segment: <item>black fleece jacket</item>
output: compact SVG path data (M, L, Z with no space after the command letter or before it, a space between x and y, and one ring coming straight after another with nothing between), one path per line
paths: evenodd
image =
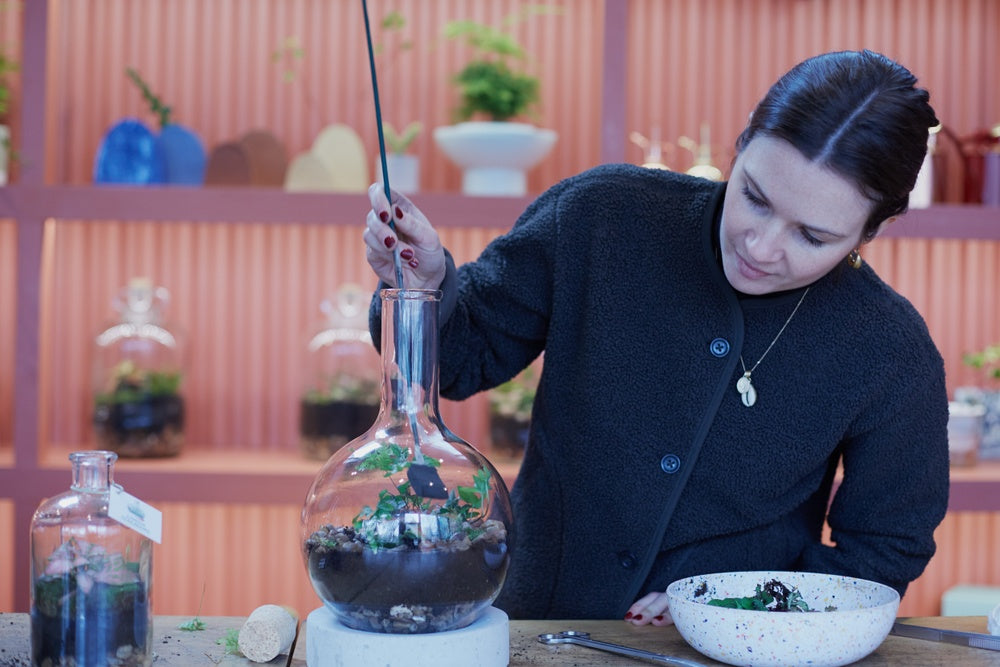
M748 368L762 355L801 297L801 290L743 299L727 284L713 248L725 184L628 165L603 165L561 182L535 200L508 233L494 240L475 261L449 271L441 290L440 395L457 401L505 382L544 351L543 373L533 411L530 441L512 494L516 529L511 568L497 604L515 618L618 618L637 597L685 576L727 570L790 569L844 574L883 582L903 592L934 554L933 532L945 514L948 494L947 403L943 362L919 313L868 267L836 269L813 284L792 321L752 376L759 401L746 408L735 388L742 354ZM373 336L379 341L379 300L372 308ZM833 547L821 541L824 520L829 522Z

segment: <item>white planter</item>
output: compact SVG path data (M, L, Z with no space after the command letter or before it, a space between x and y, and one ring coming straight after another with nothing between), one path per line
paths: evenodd
M10 129L8 125L0 124L0 185L5 185L8 181L8 171L10 155Z
M419 191L419 159L416 155L390 153L385 156L390 185L392 189L405 194L411 194ZM375 159L376 169L375 178L378 183L383 183L381 160L377 155Z
M463 170L463 193L469 195L492 196L524 196L527 192L526 171L535 165L550 152L558 136L554 130L537 128L529 124L502 122L464 122L456 125L437 127L434 131L435 142L448 158Z

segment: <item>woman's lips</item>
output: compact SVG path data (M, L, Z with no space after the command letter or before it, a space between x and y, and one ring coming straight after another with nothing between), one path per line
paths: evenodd
M759 269L748 262L741 256L737 254L738 265L740 274L746 278L752 280L758 280L771 274L767 272Z

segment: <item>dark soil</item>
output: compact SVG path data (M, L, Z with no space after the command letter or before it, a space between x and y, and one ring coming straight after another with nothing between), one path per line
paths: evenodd
M35 581L35 603L31 611L32 664L56 667L72 665L103 665L129 667L152 664L152 653L149 644L149 607L148 590L139 584L110 585L96 582L86 594L76 586L75 578L44 576Z
M495 414L490 416L489 424L492 449L496 455L509 458L521 458L528 441L530 426L530 420L520 420L515 417Z
M374 551L360 541L352 528L327 526L315 532L305 544L308 571L316 592L346 626L359 630L403 634L427 633L461 628L474 621L482 610L490 604L499 592L505 579L509 560L506 532L500 522L487 522L491 526L484 535L471 542L465 537L432 544L406 545Z
M301 400L300 405L300 441L303 454L316 460L325 460L347 443L364 433L376 421L380 405L338 401L320 402Z
M106 404L100 403L95 406L93 420L98 443L101 447L115 452L122 457L148 458L174 456L180 453L183 443L183 433L185 413L184 401L179 395L169 394L160 396L149 396L141 400Z

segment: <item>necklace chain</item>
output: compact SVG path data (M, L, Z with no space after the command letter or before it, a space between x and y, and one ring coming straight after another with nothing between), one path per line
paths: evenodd
M806 288L793 310L761 356L748 371L743 358L740 354L740 362L744 372L737 382L736 387L745 406L750 407L755 404L757 397L757 393L752 384L751 376L781 336L793 318L807 295L810 288Z

